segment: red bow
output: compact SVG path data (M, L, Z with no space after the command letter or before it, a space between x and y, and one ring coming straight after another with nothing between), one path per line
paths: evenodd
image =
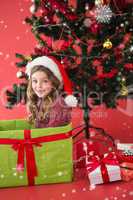
M100 166L101 171L103 180L105 184L106 183L109 182L109 177L106 165L118 165L119 163L115 154L113 152L108 154L105 157L99 156L98 155L91 158L90 161L89 160L86 164L86 168L88 172L89 170L89 173L93 171L98 167Z
M27 170L27 174L29 181L29 185L34 185L34 179L36 175L37 177L37 169L35 160L34 151L33 147L34 145L40 147L43 145L39 144L39 142L31 141L31 134L30 130L24 130L24 138L23 140L19 140L16 144L13 144L12 148L17 151L18 151L17 169L19 171L24 169L24 155L26 152L26 160Z

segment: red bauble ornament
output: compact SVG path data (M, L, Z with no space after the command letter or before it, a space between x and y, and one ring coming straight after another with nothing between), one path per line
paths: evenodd
M97 66L101 65L101 61L97 59L96 58L93 62L93 66L95 67L99 67Z
M131 35L131 33L126 33L124 37L124 41L123 39L124 44L126 44L130 41Z
M50 51L47 47L44 47L38 48L37 47L34 49L35 53L36 54L40 56L43 55L47 55L51 52Z
M102 75L103 73L103 66L101 65L100 67L100 64L97 68L97 75Z
M77 0L68 0L68 4L70 8L71 7L75 9L77 8Z
M133 70L133 63L126 63L124 67L125 68L128 70Z
M125 46L122 42L118 47L118 49L122 50L126 47Z
M95 22L91 25L90 29L93 34L97 34L100 30L100 25Z

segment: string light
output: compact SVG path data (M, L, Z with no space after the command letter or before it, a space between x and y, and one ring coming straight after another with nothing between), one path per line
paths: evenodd
M90 4L86 3L85 8L85 10L89 10L89 5Z

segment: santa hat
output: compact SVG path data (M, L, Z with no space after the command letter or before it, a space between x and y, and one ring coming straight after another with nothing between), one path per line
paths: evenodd
M42 57L38 57L33 60L34 61L29 62L26 66L26 73L30 79L31 70L34 66L39 65L43 66L48 69L52 72L53 72L53 73L64 87L64 91L68 94L67 95L65 98L65 102L68 106L72 107L76 107L77 106L77 102L78 102L76 98L72 94L72 84L65 71L63 65L53 58L54 57L40 56Z

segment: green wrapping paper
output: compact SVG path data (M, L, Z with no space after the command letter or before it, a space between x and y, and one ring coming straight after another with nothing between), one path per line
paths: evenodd
M68 182L72 181L73 173L72 150L72 138L70 137L68 138L55 141L41 143L42 147L33 146L36 163L38 174L35 178L35 185L42 184ZM24 170L19 172L16 168L18 156L18 152L13 149L11 144L0 144L0 187L6 187L21 186L28 185L27 169L26 164L26 156L24 156L25 161ZM68 132L72 130L71 124L66 126L51 128L42 128L36 129L24 120L2 120L0 123L0 139L4 138L9 139L24 139L24 129L31 129L31 138L36 138L44 136L50 136Z

